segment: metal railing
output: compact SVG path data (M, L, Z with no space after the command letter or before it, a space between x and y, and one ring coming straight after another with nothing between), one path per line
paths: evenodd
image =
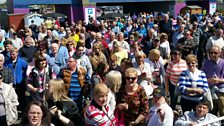
M199 124L193 125L196 126L204 126L208 124L209 124L223 120L224 120L224 116L217 118L209 121L203 122Z

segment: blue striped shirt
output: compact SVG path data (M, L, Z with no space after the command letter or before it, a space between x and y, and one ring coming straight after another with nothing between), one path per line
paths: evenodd
M76 72L72 73L70 85L69 91L69 95L72 100L76 101L80 101L82 97L81 94L81 89L78 78L78 73L76 69Z
M189 75L190 71L188 70L185 71L183 71L180 76L179 81L179 89L180 89L182 93L182 97L188 100L194 101L198 101L202 100L203 96L203 94L197 94L193 96L191 96L187 95L186 89L188 88L192 88L192 82L196 83L195 88L201 88L205 91L204 92L208 91L208 85L207 78L204 72L199 70L196 71L199 73L193 76L197 76L197 80L193 80L193 78Z

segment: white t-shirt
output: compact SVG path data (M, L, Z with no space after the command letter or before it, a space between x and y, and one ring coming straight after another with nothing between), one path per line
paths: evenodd
M116 107L116 104L115 95L111 90L109 90L108 97L107 104L111 110L111 111L115 112L114 111Z
M173 112L170 106L166 103L163 104L158 107L154 107L156 106L151 107L149 113L149 117L151 117L149 121L148 122L147 126L173 126ZM161 109L162 113L165 113L165 116L163 121L162 123L160 117L157 113L158 108L159 109Z

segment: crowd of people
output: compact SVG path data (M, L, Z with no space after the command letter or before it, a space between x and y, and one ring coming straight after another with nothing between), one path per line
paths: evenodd
M33 20L31 26L25 26L17 32L15 30L13 26L6 32L2 27L0 30L0 47L1 51L0 58L0 123L4 126L13 125L18 118L21 118L20 126L48 126L52 125L59 126L133 126L191 126L216 119L224 115L224 37L223 32L224 24L221 17L217 12L212 15L205 15L201 17L187 13L179 16L175 18L167 13L148 13L142 12L137 15L129 16L122 18L99 20L90 19L87 24L80 20L76 22L61 24L58 20L52 21L49 25L49 19L37 26ZM222 121L216 121L206 125L211 126L220 126Z

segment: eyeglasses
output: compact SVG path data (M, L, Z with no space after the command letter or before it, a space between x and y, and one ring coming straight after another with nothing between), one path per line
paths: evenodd
M138 77L126 77L126 80L134 80Z
M210 54L218 54L218 52L210 52Z
M2 75L1 77L0 75L0 79L3 79Z

